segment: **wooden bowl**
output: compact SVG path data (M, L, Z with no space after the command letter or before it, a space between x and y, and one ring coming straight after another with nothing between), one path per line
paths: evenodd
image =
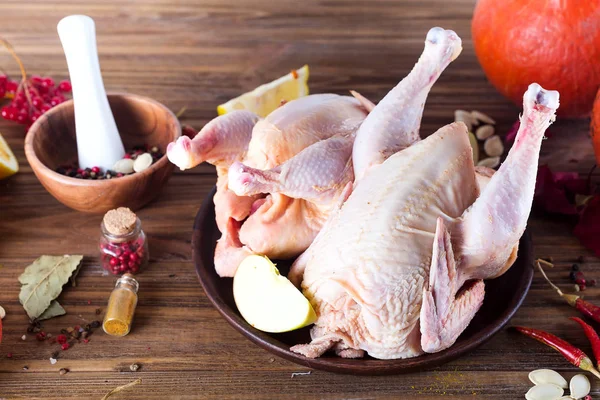
M95 213L102 213L117 207L124 206L135 210L141 208L156 197L172 173L175 166L168 161L166 154L167 145L181 136L181 127L175 115L163 105L149 98L131 94L108 94L108 100L124 145L126 149L146 145L157 146L164 155L147 169L141 172L110 180L91 180L68 177L54 171L60 166L77 162L77 155L73 101L69 100L49 110L32 125L25 139L25 154L34 173L50 194L67 206L76 210Z
M274 354L303 366L332 372L362 375L390 375L418 371L441 365L474 349L488 340L507 323L522 303L529 289L533 275L533 252L530 234L527 230L520 241L518 258L513 266L503 275L497 279L486 281L486 293L483 305L467 328L452 347L440 352L402 360L380 360L369 357L361 359L346 359L327 354L317 359L310 359L289 350L292 345L310 342L309 327L295 331L279 334L265 333L250 326L241 316L237 309L233 298L231 278L220 278L215 272L213 260L216 241L220 236L215 220L213 200L214 188L201 206L195 221L192 241L193 257L199 280L207 296L222 316L237 330L253 342ZM283 275L287 275L291 262L277 261L277 265Z

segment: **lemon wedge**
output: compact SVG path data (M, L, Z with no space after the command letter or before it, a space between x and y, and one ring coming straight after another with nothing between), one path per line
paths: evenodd
M309 69L308 65L304 65L303 67L271 82L262 85L249 92L243 94L217 107L218 114L221 115L234 110L248 110L253 112L259 116L264 118L283 103L308 95L309 91L308 87Z
M244 259L236 271L233 282L233 294L236 305L241 315L247 322L258 330L275 333L291 331L311 324L316 321L316 314L309 301L286 277L280 275L279 271L273 263L266 257L258 255L251 255Z
M18 163L13 153L5 140L0 133L0 179L6 178L18 172Z

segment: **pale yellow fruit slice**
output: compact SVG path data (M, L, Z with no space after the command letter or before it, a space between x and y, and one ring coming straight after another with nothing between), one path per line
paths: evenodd
M219 115L236 110L249 110L261 117L265 117L280 106L283 102L287 102L308 95L309 91L308 87L309 69L308 65L304 65L303 67L269 83L264 84L225 103L218 106L217 111Z
M252 255L244 259L237 269L233 282L233 294L236 305L243 318L252 326L262 331L274 333L291 331L315 323L316 315L310 303L296 287L285 277L280 275L279 271L276 267L266 256Z
M7 143L0 133L0 179L6 178L17 173L19 168L17 160Z

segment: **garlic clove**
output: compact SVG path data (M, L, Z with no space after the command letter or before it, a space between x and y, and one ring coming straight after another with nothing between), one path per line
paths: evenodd
M495 131L494 127L490 125L485 125L478 127L475 133L478 140L485 140L490 137L494 135Z
M494 125L496 124L495 120L494 120L486 114L483 113L475 110L471 112L471 114L472 118L483 123L488 124Z
M149 168L153 161L152 156L150 153L143 153L137 157L133 164L133 168L135 172L140 172L148 168Z
M526 393L525 398L528 400L558 400L563 396L564 392L563 388L552 384L541 384L533 387Z
M550 383L565 389L569 388L568 382L557 372L553 370L549 369L540 369L529 372L529 377L530 381L536 385Z
M1 305L0 307L0 320L4 318L6 314L5 310Z
M476 122L470 113L464 110L455 110L454 116L455 118L455 122L457 122L461 121L465 123L467 127L469 132L473 132L472 131L473 126Z
M116 172L118 173L129 174L134 172L134 161L131 159L121 159L114 164L112 169Z
M491 157L500 156L504 153L504 146L501 139L498 135L494 135L489 137L485 141L484 146L484 150L487 155Z
M477 166L483 166L489 168L496 168L500 163L500 157L490 157L480 160L477 164Z
M582 398L588 395L591 389L591 386L589 380L585 375L581 374L577 374L571 378L569 385L571 397L578 399Z

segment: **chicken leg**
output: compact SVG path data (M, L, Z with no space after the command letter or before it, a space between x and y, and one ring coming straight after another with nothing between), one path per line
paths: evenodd
M207 162L218 167L225 168L229 167L234 161L244 159L252 134L252 129L260 118L251 112L243 110L238 110L218 117L207 123L197 135L192 139L186 136L182 136L175 142L169 144L167 148L167 155L170 161L182 170L193 168L203 162Z
M491 178L480 196L470 208L466 210L451 231L455 249L459 249L461 258L459 269L464 276L463 281L470 279L490 279L501 275L511 266L516 257L518 242L525 229L531 208L535 185L540 148L545 131L554 120L555 112L559 105L559 95L557 91L548 91L533 82L524 95L524 109L520 127L513 145L505 161L499 169Z
M229 170L229 188L239 196L263 193L281 193L289 197L308 200L315 203L329 205L339 194L346 184L353 179L352 168L350 158L352 152L353 138L336 136L316 143L308 147L283 164L269 170L261 170L252 168L238 162L232 164Z
M371 166L380 164L390 156L419 140L419 129L424 106L430 89L443 71L461 52L461 39L452 31L436 27L429 31L426 38L424 51L410 73L380 101L359 128L354 145L353 156L353 163L356 182L360 181Z

